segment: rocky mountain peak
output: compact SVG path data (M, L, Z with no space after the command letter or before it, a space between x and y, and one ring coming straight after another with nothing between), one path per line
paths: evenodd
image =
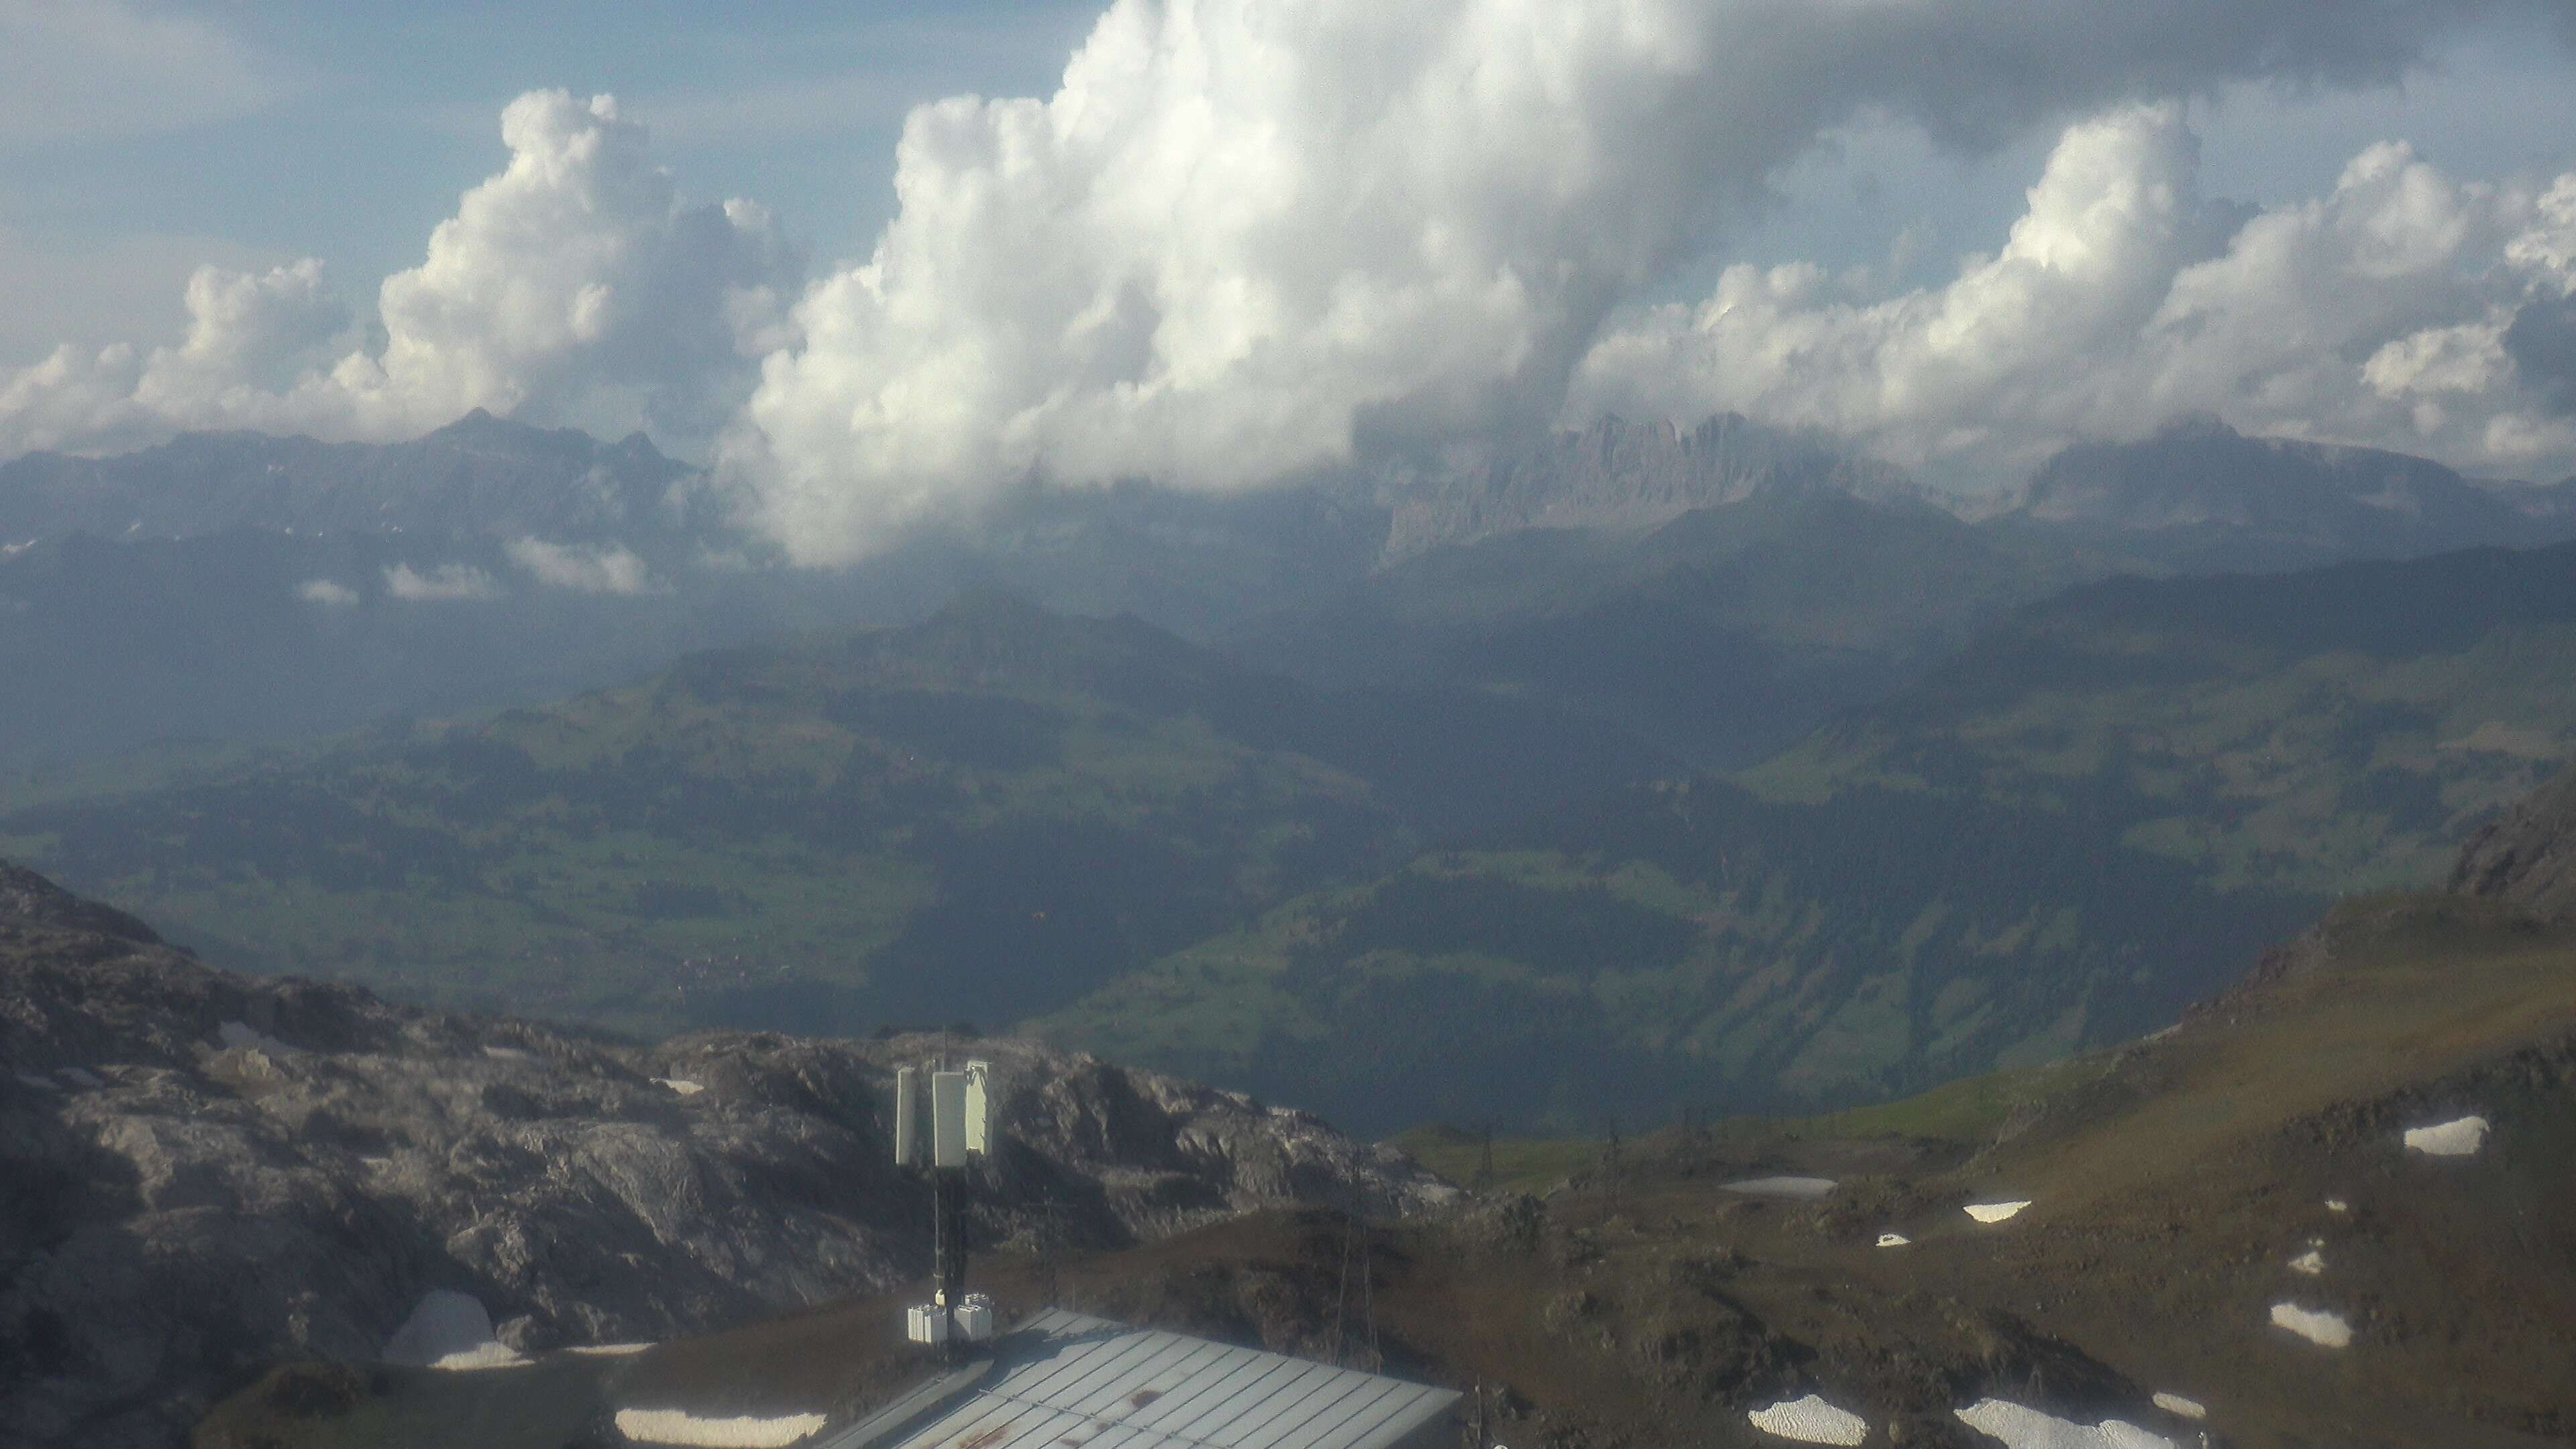
M7 937L22 937L35 930L80 932L143 945L159 945L161 939L138 919L103 904L73 895L39 874L0 859L0 931Z
M30 1447L174 1445L214 1395L283 1359L375 1360L426 1294L470 1296L517 1352L698 1333L913 1279L927 1268L927 1189L892 1165L886 1125L893 1067L940 1051L992 1061L1005 1145L982 1171L974 1234L983 1243L1116 1248L1258 1208L1303 1202L1401 1216L1458 1196L1398 1153L1353 1142L1317 1120L1242 1097L1017 1041L905 1037L868 1043L720 1032L649 1044L597 1038L536 1022L413 1011L341 985L222 972L160 944L138 921L0 865L0 1444Z
M1920 498L1901 472L1846 451L1810 434L1765 426L1735 414L1721 414L1685 431L1662 419L1639 422L1605 414L1582 427L1508 445L1453 450L1432 466L1389 467L1372 480L1378 499L1394 511L1384 559L1395 561L1438 547L1530 528L1590 528L1643 531L1656 528L1694 509L1738 501L1760 491L1823 488L1881 502Z
M2545 919L2560 921L2576 919L2576 769L2559 775L2477 832L2465 846L2450 877L2449 888L2456 892L2507 902Z

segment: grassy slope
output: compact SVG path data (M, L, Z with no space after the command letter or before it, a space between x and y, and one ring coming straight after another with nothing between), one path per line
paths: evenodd
M2041 1061L2161 1026L2260 947L2315 914L2315 898L2281 892L2219 897L2179 865L2106 848L2118 824L2088 810L2020 811L1910 794L1862 791L1815 806L1764 801L1719 781L1632 791L1602 806L1429 855L1376 882L1288 902L1249 930L1199 944L1053 1015L1045 1028L1103 1052L1172 1065L1317 1107L1361 1130L1384 1131L1427 1115L1583 1130L1608 1111L1661 1117L1675 1099L1718 1110L1770 1112L1896 1095L1965 1073Z
M2576 547L2519 553L2484 550L2409 563L2349 565L2299 574L2091 586L2022 613L1916 687L1806 740L1741 777L1769 797L1812 801L1870 787L2052 808L2071 793L2111 794L2130 821L2121 843L2184 863L2223 890L2250 886L2336 893L2427 884L2440 877L2469 824L2531 787L2576 753Z
M650 1025L728 1019L829 1025L860 1012L914 1019L1003 1012L1018 992L1062 991L1044 972L1079 975L1202 935L1239 910L1399 846L1406 828L1364 781L1307 755L1234 739L1191 710L1188 657L1156 658L1162 642L992 604L1000 617L949 616L918 629L701 657L643 684L471 724L361 740L146 788L29 802L0 820L0 848L165 921L179 939L240 949L261 964L369 981L409 995ZM983 975L910 990L906 978L966 968Z
M984 595L917 626L696 656L640 684L465 724L381 730L325 747L141 770L139 779L25 783L0 813L0 850L167 923L176 936L240 965L362 980L414 999L579 1017L644 1031L696 1023L860 1032L883 1023L996 1022L1051 1008L1131 967L1202 939L1296 892L1397 864L1422 834L1563 798L1663 767L1656 754L1508 700L1469 712L1451 695L1389 688L1327 692L1247 669L1132 620L1076 620Z
M1368 1131L1433 1116L1586 1129L1601 1113L1676 1094L1712 1107L1767 1111L1887 1097L1966 1073L2032 1064L2155 1028L2338 894L2437 881L2467 829L2576 753L2576 547L2254 577L2092 585L2030 609L1895 699L1827 728L1733 784L1642 790L1425 856L1378 882L1308 897L1115 983L1043 1023L1065 1039L1315 1104Z
M1867 1123L1633 1140L1614 1179L1587 1143L1530 1144L1521 1154L1568 1183L1545 1200L1490 1200L1454 1217L1371 1229L1368 1293L1356 1291L1352 1233L1328 1213L1261 1214L1137 1250L1062 1263L1053 1295L1085 1310L1456 1385L1507 1389L1493 1437L1511 1442L1758 1446L1745 1410L1812 1391L1863 1414L1880 1443L1963 1443L1951 1412L1991 1393L2090 1424L2112 1416L2188 1444L2201 1429L2243 1449L2541 1446L2576 1429L2576 1221L2556 1209L2576 1187L2576 933L2454 898L2393 897L2349 904L2280 968L2155 1041L1889 1108L1895 1120L1944 1125L1933 1141L1886 1136ZM451 1424L516 1394L523 1429L495 1424L495 1449L551 1449L568 1425L622 1403L679 1404L704 1412L855 1412L883 1396L897 1293L662 1348L612 1369L555 1361L508 1388L492 1375L391 1374L334 1400L276 1377L217 1410L200 1442L322 1448ZM2496 1128L2476 1158L2438 1161L2402 1150L2402 1129L2474 1109ZM2285 1300L2344 1314L2357 1328L2351 1348L2326 1351L2268 1325L2269 1305ZM1744 1198L1719 1184L1771 1172L1821 1173L1843 1185L1818 1205ZM1023 1257L982 1257L975 1278L1011 1311L1034 1306L1048 1290ZM2034 1202L2008 1224L1979 1227L1957 1209L2004 1194ZM2207 1405L2205 1424L2169 1418L2147 1402L2160 1389ZM2286 1266L2314 1242L2327 1268L2311 1278ZM1913 1239L1899 1251L1872 1246L1890 1228Z

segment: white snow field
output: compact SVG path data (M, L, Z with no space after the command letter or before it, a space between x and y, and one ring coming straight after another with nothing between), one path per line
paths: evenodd
M1902 1234L1891 1232L1883 1232L1877 1240L1876 1246L1880 1248L1891 1248L1909 1245L1911 1240Z
M1963 1211L1978 1223L1989 1224L1997 1223L2010 1219L2031 1205L2029 1200L1965 1205Z
M2406 1149L2436 1156L2466 1156L2476 1154L2491 1128L2484 1116L2471 1115L2448 1122L2406 1131L2403 1138Z
M2005 1444L2008 1449L2180 1449L2173 1441L2122 1420L2107 1419L2097 1426L2083 1425L2008 1401L1987 1398L1968 1408L1953 1411L1966 1425Z
M2341 1215L2349 1212L2349 1204L2346 1200L2338 1198L2330 1198L2325 1201L2325 1207L2331 1212Z
M1797 1400L1782 1402L1747 1412L1753 1426L1775 1436L1800 1443L1854 1446L1864 1444L1868 1433L1867 1421L1858 1415L1842 1409L1811 1393Z
M2158 1391L2152 1395L2152 1403L2158 1408L2186 1419L2203 1420L2207 1417L2206 1407L2198 1401L2166 1391Z
M632 1342L575 1346L566 1351L579 1356L624 1356L645 1352L656 1346L648 1342Z
M481 1050L487 1058L509 1061L535 1061L535 1054L523 1048L486 1045Z
M770 1417L743 1416L723 1418L701 1417L679 1409L620 1409L615 1416L616 1428L629 1439L641 1443L700 1447L704 1449L783 1449L817 1433L826 1423L825 1415L808 1413Z
M2353 1335L2352 1328L2344 1318L2330 1311L2312 1310L2287 1302L2273 1304L2269 1319L2275 1325L2319 1345L2339 1349L2349 1346Z
M2304 1253L2288 1262L2287 1266L2292 1270L2308 1276L2322 1275L2325 1267L2325 1262L2319 1249L2312 1247Z
M1771 1176L1730 1182L1722 1185L1725 1190L1747 1194L1808 1199L1824 1197L1836 1186L1835 1180L1812 1177L1790 1176Z
M691 1079L653 1078L654 1082L681 1096L694 1095L704 1090L703 1084Z

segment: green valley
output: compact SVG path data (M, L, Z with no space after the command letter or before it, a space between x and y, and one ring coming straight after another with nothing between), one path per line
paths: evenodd
M847 1031L968 1019L995 1022L1062 1003L1134 964L1179 949L1299 890L1392 867L1428 833L1582 794L1661 764L1531 708L1479 709L1465 725L1454 700L1432 692L1315 690L1243 669L1133 620L1076 621L984 594L917 626L702 655L640 684L468 723L400 726L109 788L31 795L0 816L0 850L148 911L210 957L369 983L405 998L569 1015L645 1032L706 1023ZM1504 790L1505 761L1554 761Z
M1427 1115L1588 1128L1609 1112L1669 1111L1672 1100L1765 1113L1872 1100L1989 1068L2030 1064L2156 1029L2339 895L2437 883L2470 830L2576 754L2576 548L2559 546L2261 576L2097 583L2025 609L1888 702L1843 718L1741 777L1660 785L1455 841L1370 884L1313 894L1271 910L1257 925L1178 952L1045 1019L1053 1037L1307 1101L1360 1126L1392 1128Z

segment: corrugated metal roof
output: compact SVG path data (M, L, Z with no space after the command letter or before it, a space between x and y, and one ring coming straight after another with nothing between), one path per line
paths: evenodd
M1443 1412L1460 1396L1452 1391L1156 1330L1142 1330L1063 1311L1049 1311L1023 1325L999 1343L993 1371L975 1391L887 1449L1386 1449Z

